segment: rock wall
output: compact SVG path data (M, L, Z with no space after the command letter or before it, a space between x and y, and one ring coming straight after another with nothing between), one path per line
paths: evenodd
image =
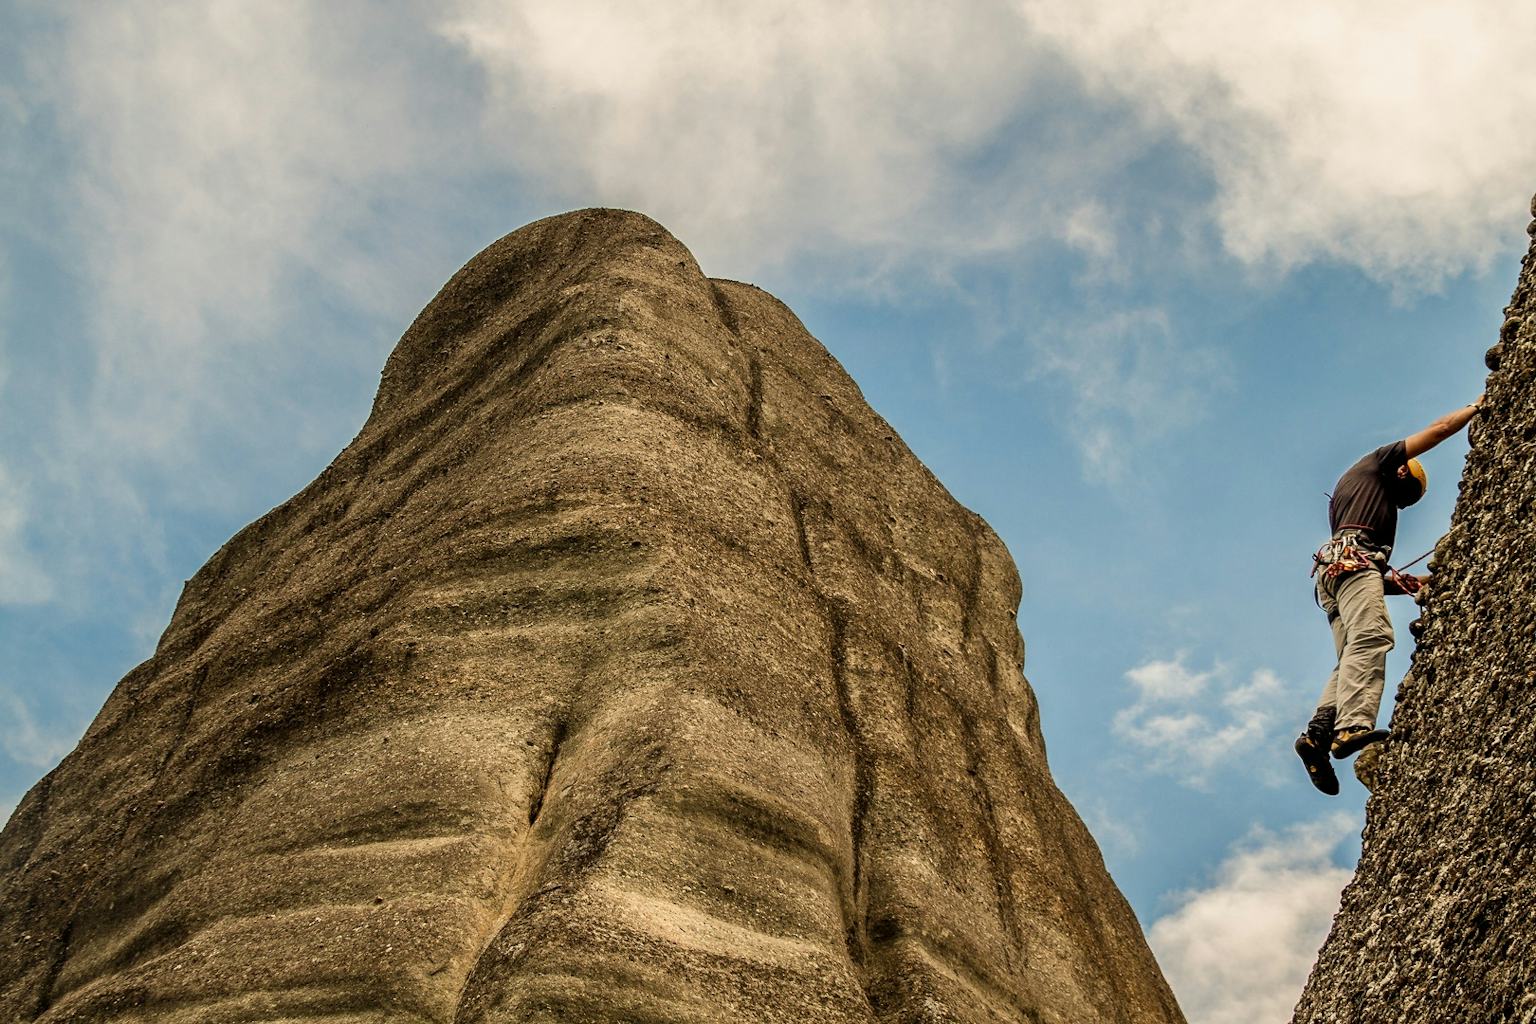
M1489 370L1484 413L1470 425L1471 446L1452 523L1430 562L1433 574L1411 671L1398 690L1390 740L1378 761L1374 793L1368 805L1362 858L1295 1014L1297 1024L1428 1024L1531 1024L1536 1021L1536 720L1536 242L1533 238L1497 344L1486 354Z
M397 345L363 432L312 485L234 537L188 584L154 657L120 682L76 750L28 794L0 838L0 1019L19 1021L638 1022L1177 1022L1183 1019L1093 841L1050 778L1014 615L1020 583L1003 544L930 475L787 308L753 286L707 279L677 240L640 215L596 209L536 222L490 246L453 278Z

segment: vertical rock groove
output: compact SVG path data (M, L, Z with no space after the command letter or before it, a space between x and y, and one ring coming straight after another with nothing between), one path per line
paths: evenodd
M52 1005L57 981L69 954L74 923L72 914L65 922L57 937L52 955L48 962L47 970L37 992L37 1002L33 1013L33 1017L40 1017Z
M865 822L872 797L873 777L870 754L855 710L848 682L846 641L847 613L836 600L823 599L830 635L830 666L836 693L839 717L852 752L853 768L853 796L849 813L851 862L850 903L845 925L850 953L855 967L862 970L867 946L866 895L863 863Z
M563 720L557 724L549 741L549 748L542 774L529 805L527 822L530 828L536 824L558 761L560 750L565 738L566 724Z
M206 664L199 667L192 675L188 685L180 721L175 733L163 756L160 766L162 772L182 748L198 704L202 688L208 674L208 668Z
M980 810L981 837L987 849L989 862L994 866L995 907L1005 932L1011 941L1009 956L1022 952L1024 938L1016 918L1016 901L1011 879L1010 864L1012 859L1002 838L998 812L984 771L983 752L985 746L970 715L950 696L949 702L963 730L965 740L966 772L970 779L975 801Z
M762 391L762 362L760 352L754 351L750 354L749 375L749 402L747 422L749 436L756 440L761 437Z

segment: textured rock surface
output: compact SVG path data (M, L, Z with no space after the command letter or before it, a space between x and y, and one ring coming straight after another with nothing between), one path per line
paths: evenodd
M1456 1022L1460 1024L1529 1024L1536 1021L1536 650L1536 247L1535 242L1526 260L1495 351L1490 351L1485 415L1471 424L1471 447L1452 524L1431 561L1434 577L1424 609L1422 634L1410 673L1397 692L1392 739L1378 760L1361 861L1297 1010L1295 1021L1321 1024Z
M189 583L154 657L123 679L76 750L25 798L0 841L0 1020L53 1021L1174 1022L1182 1018L1092 840L1049 776L1014 618L1020 583L1004 546L978 517L958 505L864 402L852 381L784 306L752 286L706 279L678 241L640 215L590 210L528 225L475 257L425 310L390 357L372 415L355 442L306 490L234 537Z

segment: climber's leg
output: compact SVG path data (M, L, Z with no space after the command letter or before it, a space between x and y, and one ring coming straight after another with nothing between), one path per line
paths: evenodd
M1294 748L1306 767L1309 779L1316 788L1328 795L1337 795L1340 786L1329 758L1329 751L1336 715L1337 691L1339 668L1337 661L1329 677L1312 718L1305 730L1294 743ZM1324 580L1319 580L1317 588L1318 601L1327 615L1333 637L1337 659L1343 652L1345 637L1337 606Z
M1386 609L1382 579L1379 573L1367 570L1344 577L1337 587L1339 618L1345 637L1339 660L1336 688L1337 728L1373 728L1384 688L1386 658L1394 643L1393 629Z
M1334 757L1345 757L1367 744L1385 738L1386 732L1374 728L1384 688L1386 658L1394 643L1393 629L1385 606L1383 581L1379 573L1367 570L1341 578L1336 588L1340 623L1344 634L1344 643L1340 654L1336 687L1337 711Z

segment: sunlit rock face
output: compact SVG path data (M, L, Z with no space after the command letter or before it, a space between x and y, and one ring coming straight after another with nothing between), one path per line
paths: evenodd
M0 839L0 1019L25 1021L630 1022L1179 1022L1182 1018L1095 845L1050 778L1014 615L1020 582L1003 544L920 464L788 309L755 287L705 278L688 251L654 222L632 213L594 209L534 223L495 243L456 275L408 331L387 363L373 413L357 438L307 489L238 534L190 581L154 657L122 680L77 749L26 797Z
M1497 344L1489 352L1485 413L1471 424L1471 446L1450 531L1436 548L1421 635L1411 671L1398 690L1390 740L1379 759L1359 867L1296 1012L1295 1021L1319 1024L1456 1022L1460 1024L1528 1024L1536 1019L1536 660L1536 247L1527 256Z

